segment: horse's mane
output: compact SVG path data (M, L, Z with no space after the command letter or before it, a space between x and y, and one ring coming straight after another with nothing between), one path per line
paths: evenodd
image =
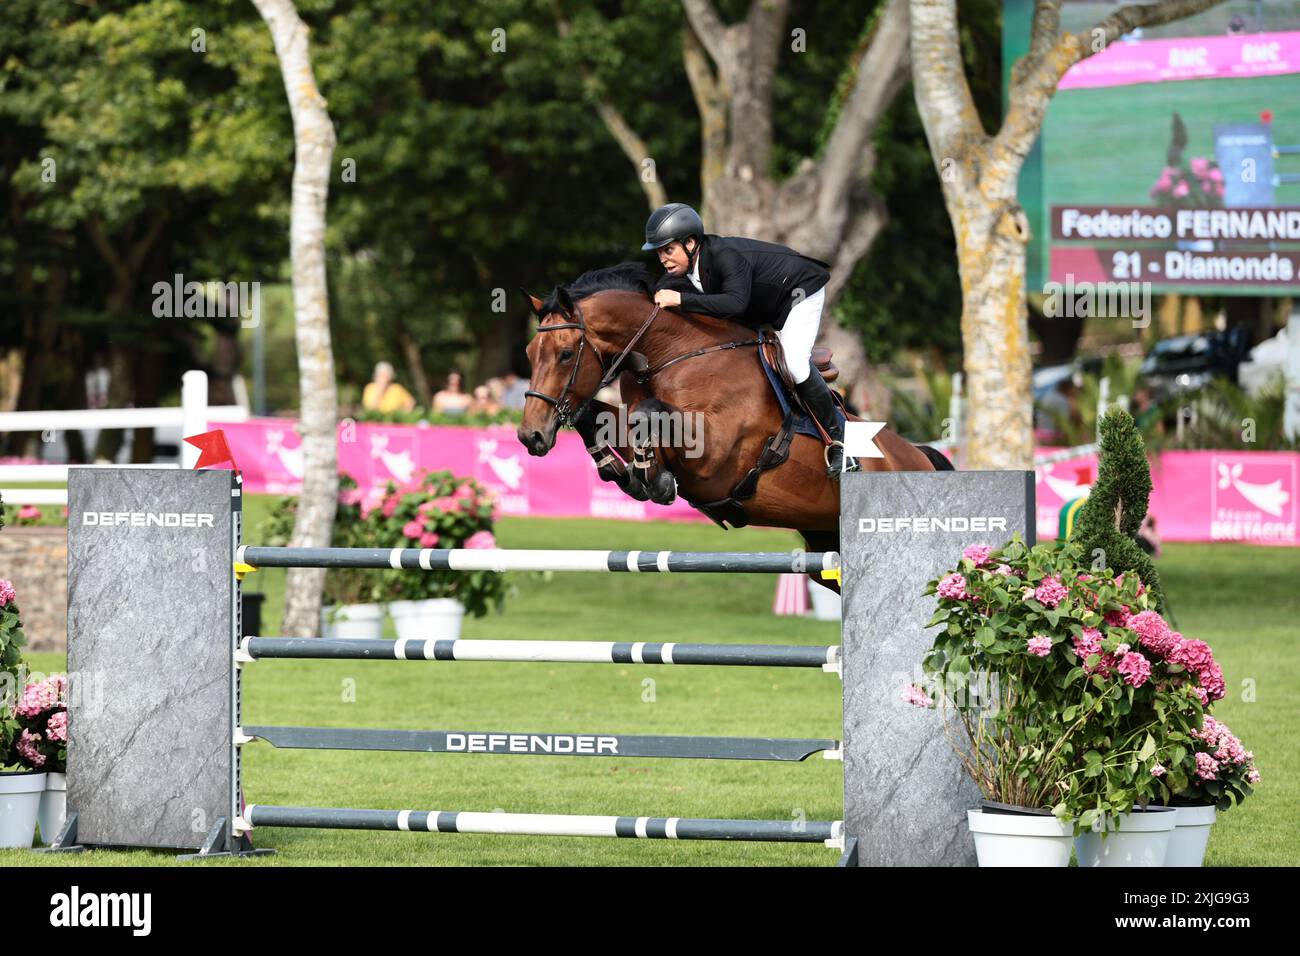
M544 302L540 312L542 316L562 310L558 297L562 288L575 302L599 292L613 290L639 293L649 299L654 292L655 278L641 262L629 261L612 266L591 270L584 273L567 285L553 289Z
M554 312L563 314L565 310L559 299L561 291L566 292L574 303L602 291L625 291L639 294L650 300L654 294L657 279L641 262L629 261L612 266L591 270L581 275L571 283L554 288L544 302L539 314L543 318ZM752 330L732 319L706 315L680 313L680 317L698 329L711 331L736 340L753 338Z

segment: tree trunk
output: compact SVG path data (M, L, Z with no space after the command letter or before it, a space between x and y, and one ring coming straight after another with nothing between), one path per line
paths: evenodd
M1001 129L992 137L982 128L964 72L956 0L910 0L913 89L955 234L963 294L962 330L967 401L966 465L972 469L1027 469L1033 466L1032 390L1028 340L1025 251L1030 237L1027 220L1015 196L1022 165L1039 134L1048 106L1062 76L1070 67L1141 26L1154 26L1210 8L1223 0L1168 0L1118 7L1086 34L1061 33L1059 0L1036 0L1029 53L1013 66L1006 115Z
M252 0L271 32L293 120L295 156L292 190L290 236L296 347L298 352L304 477L291 543L295 547L322 547L330 545L338 495L336 428L337 420L337 391L330 337L325 245L326 209L335 133L324 99L317 88L311 65L307 29L290 0ZM324 569L291 569L287 575L283 633L292 636L316 636L319 631L321 601L325 573Z
M831 264L831 275L819 343L833 349L852 402L878 415L887 414L887 394L872 374L860 335L842 327L833 319L833 307L857 264L864 258L888 218L885 206L868 186L876 160L870 148L871 134L908 78L907 11L905 0L891 0L873 13L854 59L853 81L840 108L839 119L819 159L806 158L797 174L779 184L769 176L772 141L772 88L789 6L784 0L753 0L744 21L724 25L709 0L682 0L689 24L683 39L683 57L701 118L702 138L701 184L707 228L714 233L746 236L781 243Z

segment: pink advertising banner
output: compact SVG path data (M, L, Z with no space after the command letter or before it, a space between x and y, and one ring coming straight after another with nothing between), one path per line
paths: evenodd
M364 491L382 490L390 481L402 486L427 470L449 470L461 476L472 476L496 495L501 514L513 516L592 517L643 520L655 519L708 520L680 499L666 507L631 499L614 485L601 480L577 433L561 431L554 449L545 457L531 457L518 441L513 426L480 428L341 423L338 444L340 470L353 478ZM252 493L295 494L300 490L303 469L301 443L292 419L253 419L245 422L211 425L225 431L232 452L244 476L245 488Z
M1286 452L1170 451L1157 455L1152 464L1153 487L1149 511L1155 519L1157 535L1164 541L1232 541L1272 545L1296 545L1297 477L1300 472L1300 454ZM1061 506L1087 493L1096 477L1097 457L1087 456L1036 468L1037 531L1040 539L1057 537Z
M1190 37L1132 42L1121 40L1070 68L1059 83L1059 89L1114 86L1184 80L1259 77L1300 72L1300 31L1259 34Z
M521 516L707 520L680 499L668 508L627 498L615 485L601 481L577 434L561 431L554 451L542 458L531 457L519 443L512 427L470 428L344 423L339 430L339 467L367 491L380 491L388 482L408 483L423 471L444 469L476 479L496 494L502 515ZM1295 546L1300 453L1190 451L1163 453L1154 459L1151 507L1161 539L1169 541L1235 541ZM224 430L250 493L294 494L301 490L302 446L293 420L256 419L245 422L213 425ZM1056 537L1061 505L1087 493L1096 474L1096 459L1090 455L1036 468L1038 536L1043 539Z

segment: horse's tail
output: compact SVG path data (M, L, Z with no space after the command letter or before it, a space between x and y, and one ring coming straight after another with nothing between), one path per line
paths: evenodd
M927 445L916 445L915 447L922 451L929 460L933 466L935 471L955 471L955 467L951 461L941 452Z

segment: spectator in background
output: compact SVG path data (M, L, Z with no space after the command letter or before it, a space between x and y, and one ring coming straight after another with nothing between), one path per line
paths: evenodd
M377 363L374 369L372 381L364 388L362 402L364 410L384 413L399 412L411 412L415 407L415 399L404 387L394 381L394 367L386 361Z
M522 379L511 370L502 377L504 388L500 399L501 403L505 408L513 410L522 410L526 399L525 393L528 389L529 382Z
M471 414L495 415L501 411L501 405L492 395L487 385L480 385L473 390L473 397L469 409Z
M463 376L457 371L453 370L448 374L446 384L443 389L436 393L433 400L433 413L449 416L457 416L465 414L472 402L471 396L465 393Z

